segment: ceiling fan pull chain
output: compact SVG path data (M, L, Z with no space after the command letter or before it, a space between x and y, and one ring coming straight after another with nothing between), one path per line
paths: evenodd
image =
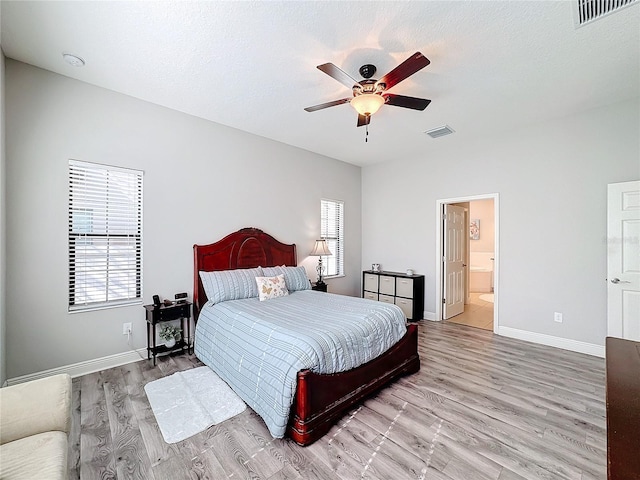
M365 137L365 143L369 142L368 141L368 121L367 121L365 125L366 136ZM368 118L366 119L368 120Z

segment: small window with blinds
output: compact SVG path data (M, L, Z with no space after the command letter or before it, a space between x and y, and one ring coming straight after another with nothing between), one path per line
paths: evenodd
M69 165L69 228L68 232L69 264L69 312L81 311L142 302L142 172L128 169L70 160Z
M344 203L340 201L322 199L321 202L321 238L325 239L332 255L326 257L323 261L326 271L325 276L329 277L334 276L340 276L344 275Z

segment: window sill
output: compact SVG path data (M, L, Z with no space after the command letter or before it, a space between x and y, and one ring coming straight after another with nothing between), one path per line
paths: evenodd
M141 305L143 303L141 298L136 300L118 302L97 304L93 305L81 306L68 306L68 314L74 314L107 309L137 305Z

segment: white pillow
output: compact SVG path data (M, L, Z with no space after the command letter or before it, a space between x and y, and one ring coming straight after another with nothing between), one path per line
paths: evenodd
M207 272L201 271L199 273L208 300L214 303L218 303L223 301L258 297L258 289L255 280L256 277L264 275L262 270L259 266L258 268L248 269L227 270Z
M260 302L261 301L289 295L289 291L287 289L284 275L281 274L273 277L256 277L255 279L258 289Z

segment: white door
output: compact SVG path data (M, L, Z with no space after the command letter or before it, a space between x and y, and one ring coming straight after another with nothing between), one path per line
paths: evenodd
M443 229L444 233L443 284L443 319L445 320L464 312L465 288L464 262L465 258L464 247L468 233L465 221L465 212L463 207L451 205L444 205Z
M631 340L640 341L640 181L608 184L608 314L608 335Z

